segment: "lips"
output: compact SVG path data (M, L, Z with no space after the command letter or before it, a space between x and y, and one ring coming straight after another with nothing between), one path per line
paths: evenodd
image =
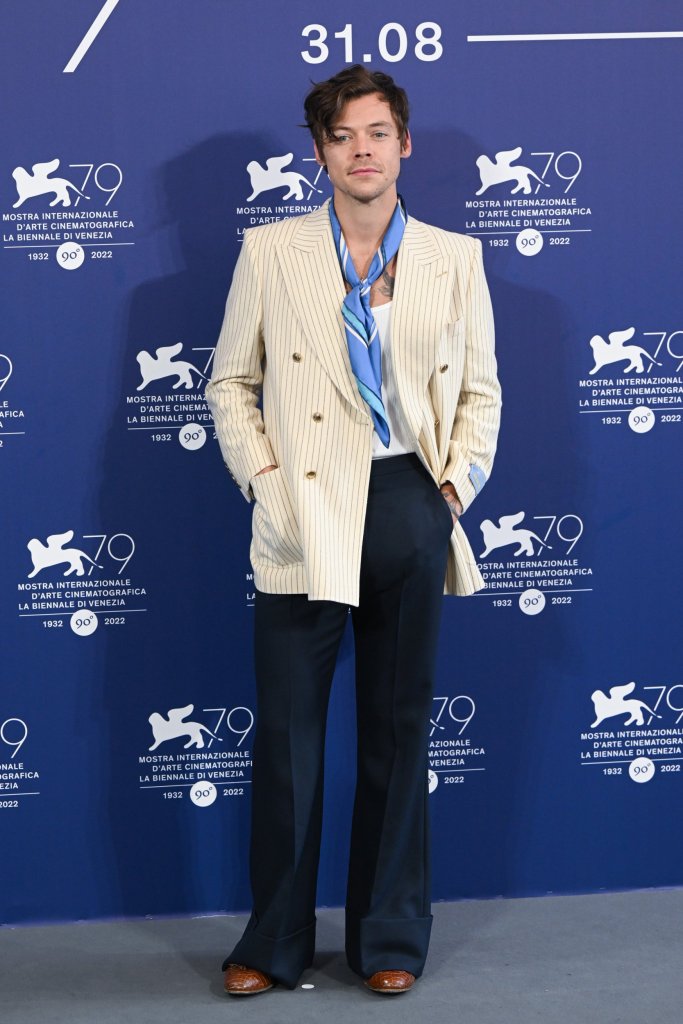
M361 167L363 168L358 168L352 171L351 174L357 176L362 176L375 174L380 172L375 168L366 167Z

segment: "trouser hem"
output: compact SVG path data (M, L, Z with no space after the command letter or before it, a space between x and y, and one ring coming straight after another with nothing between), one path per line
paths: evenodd
M315 919L309 926L279 938L275 938L261 934L256 926L250 922L241 939L224 961L221 969L225 970L230 963L237 963L264 972L278 982L289 988L295 988L300 975L312 964L315 944L316 923Z
M423 918L392 918L384 919L366 918L356 922L347 918L346 927L346 952L348 964L353 971L365 979L379 971L388 970L404 970L419 978L423 972L428 949L433 917L431 915Z

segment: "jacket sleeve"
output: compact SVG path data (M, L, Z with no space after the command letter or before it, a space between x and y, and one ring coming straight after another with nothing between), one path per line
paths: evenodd
M206 397L212 412L223 459L247 501L253 499L249 480L262 469L276 463L271 446L264 432L263 420L259 403L261 392L265 354L263 335L262 292L251 232L245 231L241 253L237 262L214 358L212 377L206 388Z
M491 472L496 446L500 419L501 399L494 348L494 328L491 302L484 272L481 241L473 238L474 248L465 300L465 356L462 383L449 448L449 459L442 475L442 482L452 482L465 511L484 485Z

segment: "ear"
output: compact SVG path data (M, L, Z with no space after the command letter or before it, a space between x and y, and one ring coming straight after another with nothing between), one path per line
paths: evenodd
M326 169L326 165L317 144L314 140L313 144L314 148L314 154L317 164L322 167Z
M406 158L410 156L412 152L412 142L409 130L406 128L406 133L405 140L402 146L401 151L401 157Z

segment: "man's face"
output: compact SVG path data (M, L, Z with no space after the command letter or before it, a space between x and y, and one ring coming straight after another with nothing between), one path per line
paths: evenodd
M392 189L395 194L395 184L400 172L400 160L411 154L411 140L408 134L402 147L399 137L399 132L388 103L378 94L371 94L348 102L342 110L332 132L332 139L324 143L322 152L315 146L316 159L320 165L327 165L327 171L335 191L342 193L361 203L370 203Z

